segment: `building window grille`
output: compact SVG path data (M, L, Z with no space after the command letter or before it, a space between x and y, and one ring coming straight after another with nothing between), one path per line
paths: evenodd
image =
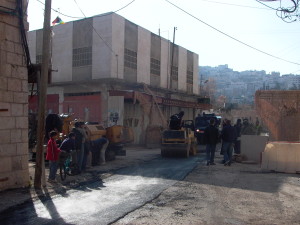
M42 55L36 55L36 64L41 64L42 62Z
M129 68L136 69L137 69L137 53L128 49L125 48L124 55L124 66Z
M174 80L178 81L178 67L174 66L172 66L172 74L171 72L172 76L172 80Z
M156 59L152 58L151 59L151 72L150 70L151 74L152 74L160 76L160 61Z
M193 72L191 71L187 71L187 83L189 84L193 84Z
M187 84L187 93L192 94L193 92L193 85L189 84Z
M73 67L79 67L83 66L92 65L92 47L90 46L91 47L86 47L73 49Z

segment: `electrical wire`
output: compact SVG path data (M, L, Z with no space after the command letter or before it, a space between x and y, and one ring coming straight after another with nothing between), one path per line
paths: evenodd
M66 17L67 17L75 19L83 19L83 17L78 17L70 16L60 12L61 11L56 10L52 8L50 9L57 13ZM42 2L39 0L35 0L38 2L44 5L46 4Z
M87 17L78 17L67 15L63 13L62 13L59 11L52 8L50 9L57 13L66 17L72 18L75 19L82 19ZM134 0L132 1L126 5L122 7L121 8L114 11L111 13L115 13L122 10L127 7L135 1L136 0ZM46 4L42 2L39 0L35 0L44 5ZM77 2L76 3L78 6ZM84 14L83 11L82 13ZM98 17L100 16L95 16Z
M102 37L97 31L91 23L90 25L98 36L104 43L109 49L111 52L115 54L116 57L118 55L113 51L112 46L109 45ZM87 18L86 16L78 4L76 0L74 0L74 1L81 12L84 16L86 18Z
M24 18L23 1L21 0L17 0L17 10L19 19L20 31L22 44L25 55L27 67L30 68L32 65L31 61L30 56L26 33L24 22Z
M229 35L222 31L212 26L200 19L183 9L173 3L168 0L164 0L175 7L181 11L195 19L209 27L218 32L226 36L235 41L248 47L259 52L269 56L280 60L283 61L293 64L298 65L300 65L300 63L293 62L282 58L278 57L266 52L252 46L235 38L234 37Z
M213 3L221 4L226 5L241 7L246 8L260 9L263 10L272 10L270 9L269 9L257 7L242 5L228 3L215 1L207 0L200 0L203 1Z
M119 9L113 12L115 13L122 10L127 7L135 1L136 0L134 0L132 1L126 5Z
M299 8L299 0L295 1L296 0L289 0L292 2L293 6L289 7L283 7L282 4L282 0L254 0L257 2L267 7L276 11L276 15L280 18L285 22L290 23L297 21L300 17L298 10ZM280 5L278 8L274 8L267 5L267 4L261 2L273 2L275 1L280 1Z

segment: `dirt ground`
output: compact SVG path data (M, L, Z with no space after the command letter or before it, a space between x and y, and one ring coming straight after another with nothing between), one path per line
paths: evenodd
M236 225L243 224L264 225L268 224L273 225L278 224L300 224L300 174L264 173L260 170L260 166L256 164L247 164L235 163L228 167L220 163L214 166L206 166L204 162L195 169L182 181L164 191L160 196L136 210L130 213L122 219L115 223L115 225L128 224L162 224L166 225L175 224L210 224L232 224ZM221 157L217 154L217 162L221 162Z

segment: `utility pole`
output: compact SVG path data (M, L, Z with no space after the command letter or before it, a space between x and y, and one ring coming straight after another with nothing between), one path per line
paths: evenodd
M41 77L39 85L40 89L38 93L38 116L37 139L36 163L34 182L34 188L41 188L43 171L44 156L43 145L44 141L45 125L45 118L46 100L47 86L49 69L50 47L50 41L51 29L50 25L51 15L51 0L45 0L44 28L43 29L43 43L42 56Z
M172 71L173 66L174 52L175 35L175 31L177 30L177 27L174 27L173 38L172 50L171 61L170 76L170 88L172 91L172 79L173 81L172 77L172 75L173 69Z

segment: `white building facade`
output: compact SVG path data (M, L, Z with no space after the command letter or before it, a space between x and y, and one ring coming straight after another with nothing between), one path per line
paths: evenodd
M118 120L113 122L121 125L134 126L135 133L139 135L145 131L148 125L159 125L163 119L157 111L161 111L167 120L170 115L181 110L185 111L187 117L193 119L200 109L207 106L199 104L198 55L159 36L137 25L114 13L107 13L96 16L55 26L53 28L52 49L52 69L58 72L52 72L52 81L48 88L48 95L58 95L58 108L53 103L53 108L49 108L52 104L48 104L48 111L60 113L73 112L77 117L86 118L90 121L102 123L107 126L112 125L111 115L118 115ZM29 45L32 62L40 63L42 56L42 30L29 31ZM150 106L152 111L154 102L160 109L156 109L156 113L148 110ZM137 143L141 143L143 138L137 138ZM147 103L149 107L143 107Z

